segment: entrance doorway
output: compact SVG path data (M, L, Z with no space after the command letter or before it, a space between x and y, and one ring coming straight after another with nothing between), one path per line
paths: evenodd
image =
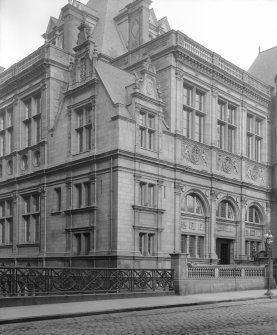
M231 242L233 241L226 239L217 239L216 242L216 249L217 255L219 259L220 264L230 264L231 262Z

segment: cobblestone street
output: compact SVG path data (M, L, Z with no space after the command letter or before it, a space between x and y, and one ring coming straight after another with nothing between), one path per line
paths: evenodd
M82 317L67 319L54 320L12 324L0 326L0 335L48 335L52 334L59 335L74 335L97 334L102 335L148 334L217 334L249 334L253 335L264 334L276 334L277 324L276 314L277 310L277 301L273 300L269 300L225 303L192 307L188 307L161 309L146 311L112 314L104 314L96 316Z

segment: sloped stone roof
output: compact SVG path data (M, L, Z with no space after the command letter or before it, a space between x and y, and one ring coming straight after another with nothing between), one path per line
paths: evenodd
M135 82L135 76L127 72L120 69L100 60L99 60L95 66L97 73L101 80L109 95L111 99L114 104L118 103L126 105L126 88Z
M120 10L124 9L126 5L132 2L132 0L88 0L87 6L97 11L99 20L92 34L92 38L95 42L97 46L98 51L113 58L115 58L128 51L125 45L119 34L114 18L118 15Z
M260 52L250 67L248 71L250 74L256 77L265 83L275 87L274 78L277 73L277 46L270 49Z

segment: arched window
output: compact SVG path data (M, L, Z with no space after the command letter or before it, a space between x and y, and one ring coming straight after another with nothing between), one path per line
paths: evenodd
M183 202L182 207L182 211L202 215L204 214L204 210L202 202L198 196L194 194L190 194L188 195L187 195Z
M246 214L246 221L253 223L255 223L259 224L261 221L260 216L260 212L257 208L257 207L254 206L250 206Z
M233 220L235 216L234 215L234 211L233 207L229 201L225 200L219 204L217 212L217 216L221 218L231 219Z

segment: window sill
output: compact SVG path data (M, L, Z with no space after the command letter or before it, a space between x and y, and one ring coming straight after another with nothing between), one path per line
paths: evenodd
M63 214L62 213L62 211L53 211L52 213L51 211L51 216L55 216Z
M97 208L94 204L93 206L81 207L82 208L69 209L64 211L65 214L68 215L76 214L85 212L92 211L96 210Z
M37 242L27 242L23 243L17 244L17 247L21 248L28 247L38 247L41 245Z
M142 211L147 212L158 213L163 214L165 211L165 209L161 209L152 207L143 206L133 205L132 208L136 211Z
M12 243L7 243L9 244L0 244L0 249L11 248L12 247Z

